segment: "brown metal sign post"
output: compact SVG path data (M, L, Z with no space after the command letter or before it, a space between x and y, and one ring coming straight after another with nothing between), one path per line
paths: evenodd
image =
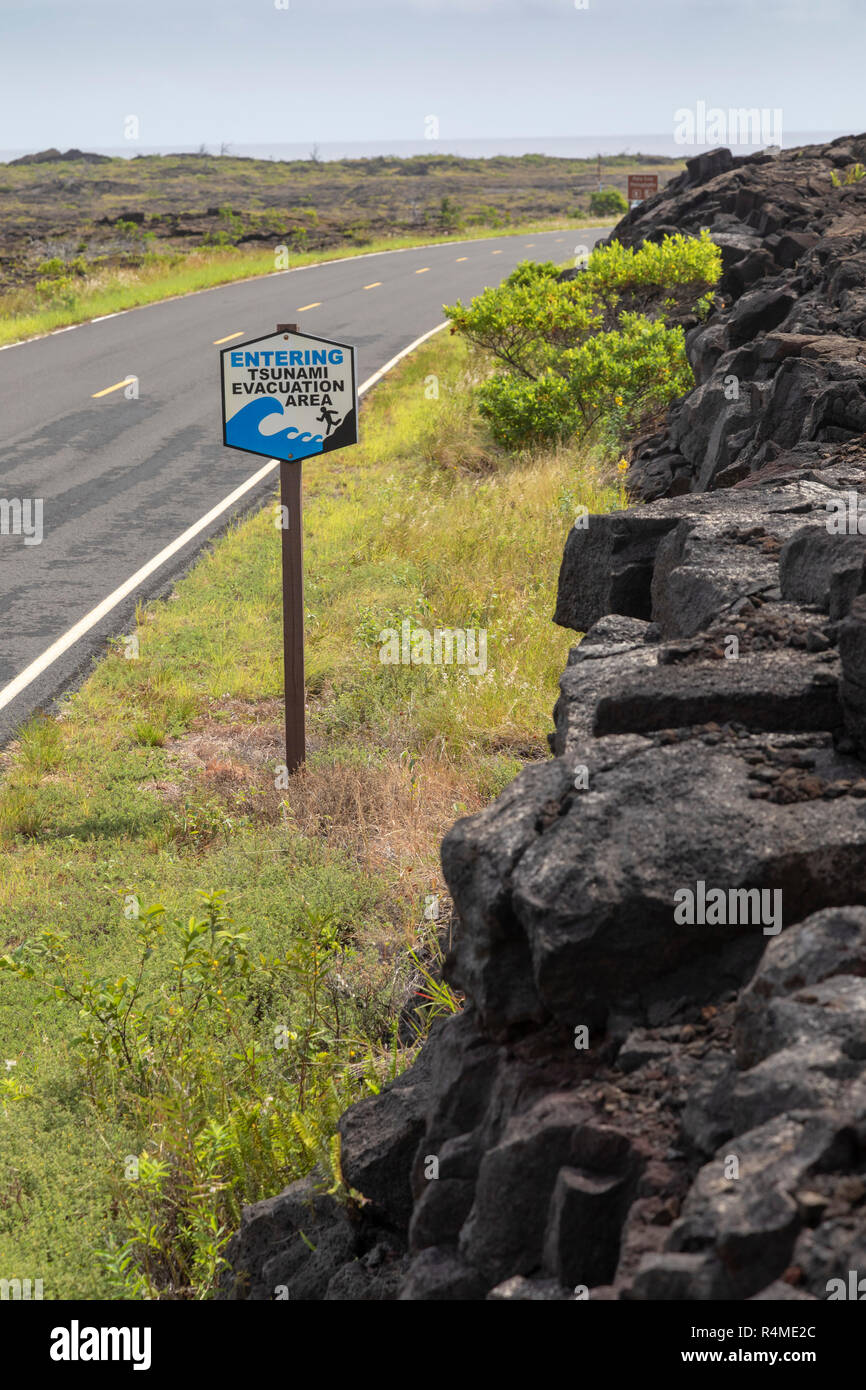
M305 762L305 708L302 483L302 459L357 443L357 399L354 349L348 345L299 333L297 324L277 324L276 334L239 344L221 351L224 444L228 447L276 458L280 464L280 480L286 765L290 774Z
M280 467L282 573L286 763L289 774L305 762L305 669L304 646L302 489L302 459L295 461L281 460ZM276 324L276 333L298 333L298 324Z

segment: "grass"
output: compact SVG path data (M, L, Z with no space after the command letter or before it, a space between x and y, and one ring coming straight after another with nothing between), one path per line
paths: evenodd
M275 250L241 250L231 247L179 252L155 252L145 255L139 265L99 268L79 277L64 275L42 282L40 294L30 288L14 289L0 295L0 345L21 341L97 317L237 281L275 273ZM446 235L423 233L415 236L381 237L362 244L340 244L321 252L290 253L291 270L327 261L415 247L510 235L521 235L563 229L563 219L549 219L505 227L481 226ZM606 226L611 219L581 219L580 226Z
M596 511L625 504L620 485L570 448L516 458L493 448L474 413L470 392L480 370L460 340L440 336L404 362L364 403L360 447L308 463L305 473L305 557L309 757L305 768L289 778L282 769L280 551L274 504L233 529L200 559L169 599L139 609L136 645L118 641L54 718L38 716L0 758L0 949L12 957L0 983L0 1277L43 1278L46 1298L206 1297L219 1270L222 1248L243 1203L271 1193L318 1162L347 1201L330 1135L339 1109L405 1065L427 1022L423 973L435 960L449 915L438 855L441 836L458 815L474 811L501 791L527 759L545 758L550 716L571 636L551 625L559 554L579 504ZM413 626L487 630L487 670L473 675L465 665L383 665L381 633L408 618ZM446 990L439 1008L459 1007Z

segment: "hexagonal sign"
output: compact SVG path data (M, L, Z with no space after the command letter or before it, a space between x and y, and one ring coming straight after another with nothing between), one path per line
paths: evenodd
M296 332L279 332L221 350L223 437L227 447L282 460L298 460L357 443L357 411L355 353L353 346Z

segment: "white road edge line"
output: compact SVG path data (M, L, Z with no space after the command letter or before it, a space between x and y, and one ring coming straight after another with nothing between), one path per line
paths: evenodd
M0 691L0 710L6 707L56 661L162 565L279 466L279 460L272 459L143 566L52 644ZM401 360L449 324L446 320L412 342L363 383L357 391L360 398Z

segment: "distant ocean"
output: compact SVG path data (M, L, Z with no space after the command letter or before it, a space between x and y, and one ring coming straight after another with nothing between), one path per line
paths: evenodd
M631 134L490 139L459 139L321 142L316 146L319 159L326 160L368 158L378 156L399 156L449 154L488 159L497 155L519 156L533 153L565 158L592 158L598 155L636 154L657 155L685 158L710 147L706 144L684 145L676 143L671 134ZM277 160L308 159L313 147L311 141L266 144L228 144L228 153L236 156ZM136 155L196 153L200 145L170 146L148 146L131 141L121 146L86 145L87 152L130 158ZM787 147L827 142L851 131L796 132L785 133L781 144ZM31 149L0 150L0 163L35 151ZM220 142L204 142L208 154L220 154ZM756 146L734 146L734 152L753 152Z

